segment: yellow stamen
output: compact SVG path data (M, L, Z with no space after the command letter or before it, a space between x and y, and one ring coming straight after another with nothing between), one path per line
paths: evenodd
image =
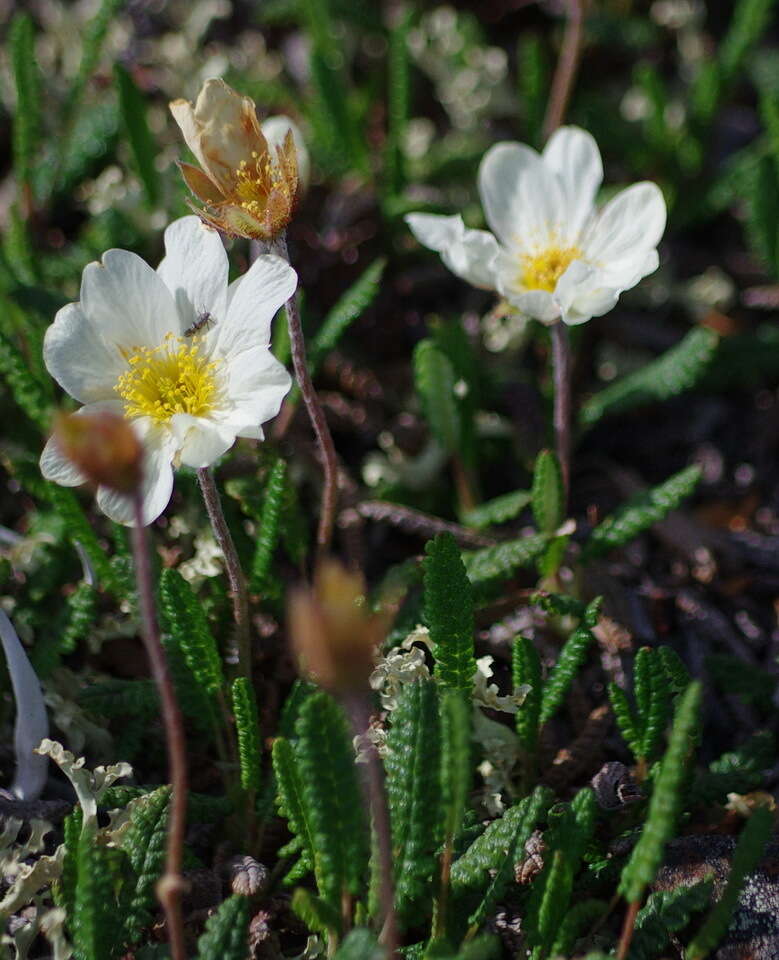
M238 168L234 171L236 199L241 207L256 216L260 216L264 210L269 196L274 189L286 188L286 182L279 167L273 163L269 153L259 154L253 150L251 163L242 160Z
M196 337L187 340L168 334L161 346L151 349L142 346L126 356L130 369L119 377L114 389L124 401L126 418L146 416L160 424L168 422L175 413L186 413L195 416L205 416L212 410L217 398L218 388L215 363L200 355L200 338Z
M567 248L551 247L539 253L523 256L519 279L521 284L530 290L543 290L549 292L553 292L559 279L573 260L581 258L582 252L577 246Z

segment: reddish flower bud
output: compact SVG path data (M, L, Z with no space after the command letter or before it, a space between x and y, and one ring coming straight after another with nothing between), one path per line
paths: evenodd
M142 479L143 447L134 430L125 418L109 412L81 415L59 414L55 422L54 434L56 442L64 456L68 458L91 483L108 487L122 494L129 495L139 489Z

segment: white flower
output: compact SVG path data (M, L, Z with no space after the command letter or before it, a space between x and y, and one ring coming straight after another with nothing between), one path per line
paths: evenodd
M271 322L277 311L296 289L297 275L287 263L277 256L259 256L246 274L228 287L228 259L218 233L191 216L170 223L165 232L165 256L156 271L134 253L114 248L103 255L102 263L91 263L84 269L79 302L63 306L45 335L44 359L49 372L68 393L83 405L78 414L109 410L129 419L144 444L143 519L150 524L165 508L172 492L173 466L207 467L227 451L238 437L263 438L261 424L276 415L291 383L290 376L269 350ZM86 479L61 453L53 439L48 442L40 459L44 477L67 486L80 485ZM97 492L97 504L112 520L132 525L133 509L130 499L101 486Z
M622 293L658 267L657 246L665 228L666 208L661 191L653 182L639 182L620 192L598 211L594 201L603 176L601 156L592 135L574 126L557 129L541 154L521 143L498 143L487 152L480 165L478 184L486 219L493 232L467 229L460 217L413 213L405 219L420 243L439 252L447 267L477 287L494 290L525 314L549 324L560 318L568 324L577 324L609 311Z

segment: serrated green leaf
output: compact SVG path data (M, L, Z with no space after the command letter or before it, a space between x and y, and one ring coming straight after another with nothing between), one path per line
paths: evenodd
M693 493L701 477L701 468L694 465L684 469L659 485L639 495L602 521L591 533L582 551L582 562L601 556L618 547L625 545L656 523L663 519Z
M541 534L528 536L471 552L463 552L462 556L468 576L472 584L501 579L507 579L519 568L532 566L548 544L548 536Z
M533 514L537 528L542 533L551 534L558 529L564 520L565 496L560 467L557 458L551 450L542 450L536 460L531 494Z
M716 352L719 341L718 335L708 328L696 327L685 336L680 342L658 358L597 393L586 402L581 410L579 421L583 430L591 427L605 417L630 410L640 406L667 400L693 388L705 374Z
M468 526L482 528L503 523L515 517L531 502L532 496L530 491L518 490L500 496L481 504L464 515L463 522Z
M262 751L260 738L258 714L254 691L246 677L238 677L232 683L232 699L238 745L241 785L245 791L258 791L261 784Z
M148 126L145 102L130 74L121 64L114 64L114 76L119 98L120 112L138 173L145 193L148 206L153 209L158 203L160 196L159 177L155 163L157 152L154 139Z
M206 922L205 930L198 941L197 960L246 960L249 952L248 933L250 914L248 897L234 894L221 903L216 911Z
M452 535L448 533L442 533L425 545L426 556L424 562L424 612L436 661L435 676L446 687L471 694L475 674L473 597L471 587L459 549Z
M453 454L458 451L461 428L454 390L455 386L455 376L453 366L449 360L433 341L428 339L420 342L414 350L413 363L416 388L427 420L433 434L447 453Z

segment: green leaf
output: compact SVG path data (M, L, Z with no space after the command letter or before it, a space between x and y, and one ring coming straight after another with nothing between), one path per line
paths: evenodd
M409 119L410 79L408 36L412 20L412 11L401 9L400 16L392 25L389 38L388 65L388 86L387 109L388 126L385 150L385 179L387 192L392 196L402 193L406 182L404 138Z
M508 579L519 567L531 567L548 544L548 536L541 534L528 536L471 552L463 552L462 556L468 576L472 584L501 579Z
M122 905L120 915L123 919L125 943L136 944L152 919L152 910L157 903L155 889L165 862L168 818L171 787L163 786L133 802L129 828L122 837L121 847L126 852L135 877L135 884L129 888L126 900Z
M294 912L312 932L324 934L338 933L341 929L341 917L338 910L327 902L304 888L297 888L293 893L291 905Z
M516 637L514 642L512 664L513 684L514 690L526 684L530 687L523 703L519 706L515 719L517 735L524 751L531 756L536 754L542 695L542 671L540 658L531 639L521 635Z
M481 528L503 523L515 517L531 502L532 496L530 491L518 490L500 496L485 502L464 514L463 521L466 525Z
M290 741L284 737L277 737L273 744L272 758L278 793L277 800L280 814L287 819L289 829L295 839L283 848L284 856L298 853L298 860L285 877L285 882L290 883L315 870L315 857L314 834L305 798L299 765Z
M261 783L262 752L259 729L259 721L254 691L246 677L240 677L233 680L232 691L233 712L235 720L240 764L241 785L245 791L258 791Z
M680 793L687 774L689 759L698 730L701 698L701 684L697 681L690 684L678 702L666 752L662 760L655 783L646 818L639 840L622 872L619 890L630 904L640 901L646 886L651 883L661 862L665 845L672 835L675 826L681 799Z
M746 227L751 246L773 278L779 275L779 176L775 159L769 156L763 156L758 161L754 176L750 178L747 199L747 216Z
M543 39L537 34L523 31L520 35L517 48L517 71L519 90L519 103L524 111L526 133L523 137L524 141L537 148L542 147L542 130L544 114L549 93L549 61Z
M605 519L592 531L582 551L582 562L601 556L616 548L623 546L664 518L693 493L701 477L701 468L695 465L684 469L660 484L634 498Z
M551 957L566 956L573 953L576 942L594 923L606 915L608 908L608 904L601 900L591 899L585 899L572 904L562 917L558 919L558 924L550 952Z
M710 878L696 883L691 886L681 885L673 890L652 892L636 918L634 937L630 947L629 960L655 960L666 953L670 935L688 926L694 913L701 911L711 902L713 882Z
M461 429L455 394L455 374L451 362L432 340L427 339L420 342L414 350L413 361L415 383L427 421L434 436L448 454L454 454L458 452Z
M436 685L430 682L418 681L405 685L401 691L388 735L385 762L392 835L393 859L395 866L395 899L399 922L405 926L420 922L430 915L433 892L432 879L435 869L437 850L441 840L442 800L439 780L431 771L440 770L441 743Z
M642 742L638 723L632 712L627 696L622 689L612 682L608 687L609 698L619 731L625 741L630 748L636 760L641 756Z
M272 558L278 542L280 530L280 521L285 493L286 479L286 461L278 459L272 469L265 490L250 577L250 588L253 592L264 593L268 591Z
M12 20L8 34L8 48L16 91L16 107L13 119L13 164L15 178L20 189L30 189L37 142L39 138L41 105L37 59L34 48L34 29L32 20L27 13L17 13Z
M107 850L96 838L94 830L82 830L79 838L77 858L77 872L72 929L75 960L112 960L116 955L121 944L116 937L116 903L113 893L113 880Z
M594 638L589 628L581 624L572 633L564 645L543 689L539 720L540 726L548 722L561 706L574 679L585 660L590 647L594 644Z
M442 533L425 545L426 556L423 562L424 574L424 614L435 656L435 676L444 686L471 694L476 668L474 652L474 623L472 590L459 549L452 535L448 533Z
M386 960L386 955L384 949L378 945L376 938L373 932L365 928L356 928L349 933L340 945L335 954L334 960Z
M159 177L155 164L157 152L155 142L148 125L145 102L130 74L122 65L117 63L114 67L114 76L119 98L120 112L140 180L143 186L149 208L156 207L160 199Z
M718 335L708 328L695 327L680 342L656 359L594 395L583 405L580 415L580 426L584 429L591 427L606 416L625 412L640 406L667 400L693 388L701 379L708 369L716 352L719 341Z
M47 430L50 424L51 396L30 371L30 363L12 342L3 335L0 335L0 373L10 390L14 400L25 414L42 432Z
M759 807L753 811L740 835L733 857L726 887L718 901L711 910L686 952L686 960L700 960L709 955L726 933L730 920L747 877L756 867L773 832L774 818L772 811L765 807Z
M368 836L351 739L341 707L327 693L319 692L309 697L302 705L296 724L297 740L295 752L299 768L303 800L310 831L314 868L319 895L338 911L345 894L359 895L368 872Z
M206 921L205 930L198 941L198 949L197 960L246 960L249 953L248 933L250 914L248 897L234 894L222 902L215 913Z
M168 568L162 572L160 582L160 596L162 613L166 628L174 637L197 684L208 698L215 698L224 687L224 676L219 651L202 606L189 584L178 571Z
M552 534L558 529L564 520L565 496L560 467L557 458L551 450L542 450L536 460L532 488L532 507L536 526L541 533Z
M471 768L471 704L458 689L449 689L441 692L439 704L441 731L441 794L443 810L443 834L445 841L451 841L460 832L472 779Z

